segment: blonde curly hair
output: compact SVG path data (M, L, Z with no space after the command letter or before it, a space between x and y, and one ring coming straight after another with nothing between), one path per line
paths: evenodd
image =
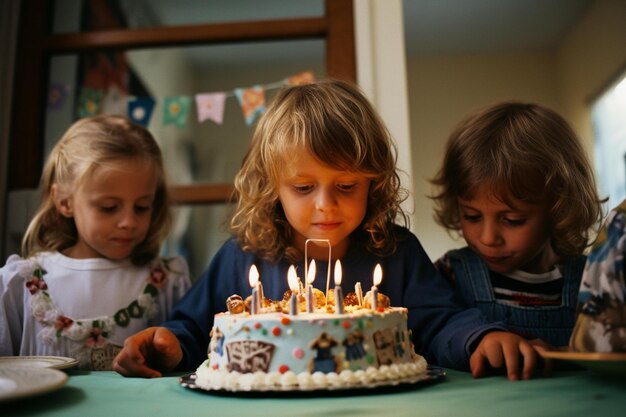
M401 186L396 166L396 149L388 131L372 106L356 86L342 81L328 79L305 85L287 87L279 91L264 115L260 118L242 166L235 179L235 198L237 202L230 223L231 232L243 249L257 253L262 258L274 261L284 257L293 261L302 258L302 253L291 244L292 230L288 223L279 200L278 189L279 180L291 166L290 157L298 152L308 152L320 161L336 169L364 174L371 180L366 215L361 225L353 233L363 234L366 250L382 256L392 253L396 247L396 239L392 233L394 222L399 221L408 224L408 218L401 207L408 194Z

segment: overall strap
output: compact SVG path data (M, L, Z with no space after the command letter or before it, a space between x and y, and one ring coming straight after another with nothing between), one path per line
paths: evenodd
M477 303L482 303L486 302L490 303L495 301L492 287L487 267L478 255L468 247L449 252L450 265L452 269L461 294L468 306L476 306Z

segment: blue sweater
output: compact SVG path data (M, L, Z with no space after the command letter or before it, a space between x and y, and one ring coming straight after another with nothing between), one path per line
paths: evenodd
M397 227L396 231L399 241L398 247L394 254L386 257L378 257L369 253L358 244L352 244L342 260L342 287L345 293L353 291L356 283L360 281L365 293L371 286L374 268L378 262L383 268L383 281L378 287L380 292L388 296L393 306L403 306L408 308L408 325L412 332L416 351L426 357L429 363L461 370L469 370L469 356L480 336L489 330L505 330L500 324L488 322L478 309L464 309L455 298L453 288L436 270L415 235L406 229ZM260 259L253 253L243 251L233 238L224 244L211 261L208 268L180 302L164 326L174 332L180 342L185 356L179 365L178 370L194 370L207 356L209 336L215 314L226 310L226 298L236 293L245 299L252 292L248 281L250 265L255 264L259 271L265 297L272 299L281 299L288 288L287 273L290 263L285 260L275 263ZM325 292L328 262L316 260L317 276L313 285ZM295 265L299 276L304 280L304 267L302 262Z

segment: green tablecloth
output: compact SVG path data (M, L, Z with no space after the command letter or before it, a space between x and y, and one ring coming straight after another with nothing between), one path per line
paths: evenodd
M547 416L587 417L598 415L613 416L626 415L626 380L599 376L587 371L560 371L550 378L537 378L532 380L511 382L501 375L474 380L469 374L447 369L447 376L434 383L418 383L408 389L388 390L379 394L376 389L358 391L356 395L319 395L313 398L286 394L269 398L216 395L181 387L178 375L155 379L125 378L113 372L98 372L84 373L69 371L70 379L63 388L41 396L0 403L0 416L89 416L179 416L184 417L207 416L256 417L306 416L310 417L387 416L397 417L430 416L488 417Z

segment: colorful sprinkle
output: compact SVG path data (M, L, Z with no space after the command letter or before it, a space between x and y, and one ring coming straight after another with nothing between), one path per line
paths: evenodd
M283 364L284 365L280 365L279 369L279 373L282 374L287 373L285 372L289 371L289 367L288 366Z
M290 318L286 317L282 317L281 320L281 324L285 325L285 326L290 324L291 322Z
M292 353L295 359L302 359L304 356L304 350L301 348L298 347L294 348Z
M261 333L262 335L266 336L268 334L268 330L264 328L262 328Z
M263 325L259 322L257 322L254 324L254 328L256 329L260 329L262 326Z
M281 328L279 327L274 327L272 330L272 334L277 337L281 335Z
M342 325L345 329L349 329L351 327L351 323L348 321L344 321L343 323L342 321Z

